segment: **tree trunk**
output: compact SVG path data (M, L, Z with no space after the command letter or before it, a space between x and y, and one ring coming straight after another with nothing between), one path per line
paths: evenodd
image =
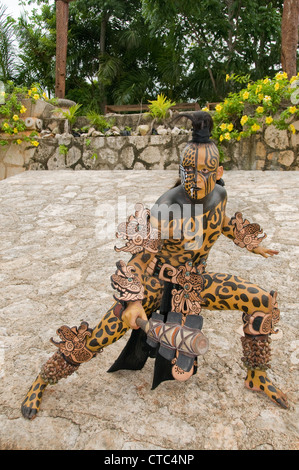
M104 12L103 15L101 22L100 41L100 56L104 55L106 51L106 34L107 26L109 19L110 15L108 12ZM100 82L99 85L101 97L100 109L102 114L106 113L105 112L105 109L107 102L105 90L105 86L104 84Z
M298 38L299 16L299 0L284 0L281 33L281 40L282 44L281 49L281 59L282 67L283 71L287 73L289 79L297 74L297 58Z
M74 0L56 0L56 72L55 95L58 98L64 98L65 96L66 65L67 55L68 30L69 8L69 3Z

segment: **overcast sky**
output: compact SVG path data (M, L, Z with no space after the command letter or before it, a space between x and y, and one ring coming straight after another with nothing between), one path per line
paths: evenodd
M24 8L20 6L19 5L19 0L0 0L0 4L1 4L7 7L6 14L12 16L16 19L24 12ZM29 6L26 6L25 11L28 12L32 9L34 8L38 8L37 4L33 4Z
M0 4L2 4L6 6L7 7L6 14L7 14L14 17L16 20L20 15L22 11L23 13L23 8L18 5L19 1L20 0L0 0Z

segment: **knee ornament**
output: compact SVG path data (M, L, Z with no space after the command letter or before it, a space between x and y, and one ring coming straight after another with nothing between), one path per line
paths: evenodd
M279 322L280 316L280 311L277 306L277 302L276 300L277 296L277 292L271 291L270 296L271 294L272 299L270 299L271 304L270 308L271 310L268 314L261 311L256 311L251 314L243 313L243 321L244 325L243 329L245 334L254 335L265 335L278 333L275 329L275 325Z
M254 369L265 370L270 368L271 350L270 346L271 340L270 335L279 331L274 329L274 327L279 320L280 314L276 301L277 293L273 291L270 294L272 298L271 307L271 311L268 313L257 311L250 315L251 314L243 313L243 330L245 335L241 339L243 350L243 354L242 361L248 369Z

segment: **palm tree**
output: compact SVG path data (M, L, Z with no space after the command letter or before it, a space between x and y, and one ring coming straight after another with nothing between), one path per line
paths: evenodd
M12 79L14 75L16 66L15 38L15 20L10 16L6 13L7 7L0 3L0 78L4 83Z

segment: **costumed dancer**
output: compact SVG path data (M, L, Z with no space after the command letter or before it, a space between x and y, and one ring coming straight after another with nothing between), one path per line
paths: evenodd
M210 250L222 233L238 247L267 258L279 253L260 244L266 236L258 223L250 223L239 211L230 218L226 213L227 195L222 178L224 169L219 163L219 152L211 137L213 122L211 116L204 112L182 115L192 120L193 129L192 140L188 142L181 155L180 166L180 181L171 189L165 192L150 211L141 204L136 204L134 215L130 216L127 222L119 226L118 237L125 239L125 246L115 249L132 255L128 264L121 260L117 263L117 269L111 278L112 286L117 290L116 300L93 330L84 322L78 327L63 326L56 331L62 342L52 341L58 351L45 363L22 403L22 413L25 418L34 419L39 410L43 394L48 385L57 383L61 378L69 376L85 362L89 361L107 346L115 342L131 329L131 335L123 351L108 372L122 369L141 370L149 356L155 358L153 389L163 381L172 379L186 380L196 372L198 354L206 352L209 343L202 333L203 316L208 319L208 310L234 310L242 312L244 335L241 339L243 354L242 360L247 372L244 385L250 390L262 392L277 404L284 408L288 407L286 395L275 386L267 376L267 370L270 366L270 351L271 335L276 333L276 325L279 319L279 312L275 290L270 292L236 275L211 272L207 270L207 261Z

